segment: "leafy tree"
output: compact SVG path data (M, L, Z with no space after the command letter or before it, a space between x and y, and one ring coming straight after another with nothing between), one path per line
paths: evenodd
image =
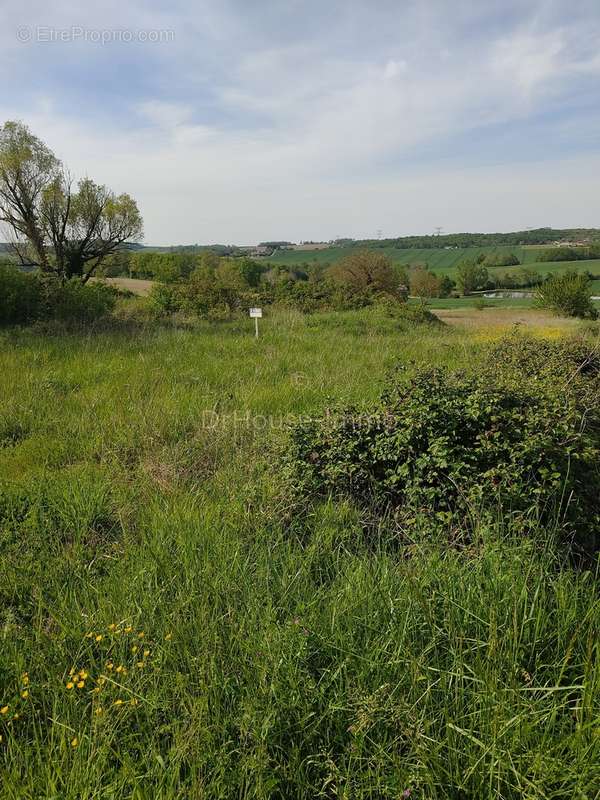
M397 294L400 282L397 273L394 269L391 259L383 253L378 253L371 250L359 250L347 256L337 263L331 270L331 275L337 282L341 283L358 292L380 292L392 294Z
M117 195L106 187L86 178L75 184L56 156L21 122L6 122L0 129L0 220L7 224L13 236L13 248L22 263L38 266L43 272L58 277L62 282L75 277L85 283L106 258L119 250L126 241L134 241L142 237L142 220L135 201L127 194Z
M479 289L484 288L488 280L488 274L487 270L483 264L473 261L467 260L460 263L457 268L457 283L463 295L468 295L473 291Z
M440 294L440 279L433 273L422 267L417 267L410 272L410 291L413 296L424 298L438 297Z
M573 317L596 319L599 315L592 302L592 288L590 278L586 275L571 271L560 275L554 275L537 288L536 299L537 303L540 307L549 309L555 313Z

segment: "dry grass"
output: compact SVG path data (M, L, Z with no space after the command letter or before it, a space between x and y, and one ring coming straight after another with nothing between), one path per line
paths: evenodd
M487 308L481 310L463 307L454 309L432 309L433 313L444 322L453 326L464 327L472 331L500 334L517 326L526 328L529 332L551 338L559 336L576 329L582 324L576 319L557 317L541 310L526 308Z
M108 284L123 290L129 291L138 296L145 297L149 295L153 285L154 285L154 281L149 280L126 278L110 278L102 279Z

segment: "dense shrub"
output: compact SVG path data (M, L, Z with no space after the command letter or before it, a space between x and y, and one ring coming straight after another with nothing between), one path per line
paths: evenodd
M83 284L77 279L63 283L54 278L48 278L36 273L25 273L14 267L0 267L0 324L27 324L35 321L56 319L65 322L90 322L107 314L114 308L118 292L113 288L100 283Z
M550 310L556 314L589 319L596 319L598 314L592 303L592 288L590 279L587 275L574 272L568 272L553 276L538 287L536 294L536 301L539 306Z
M518 257L513 253L509 253L495 252L497 253L492 253L486 256L483 262L486 267L511 266L517 266L521 263Z
M564 364L565 350L546 345L549 362L538 356L523 359L520 369L516 365L521 346L518 341L504 344L489 369L475 375L441 369L421 369L408 379L399 371L390 380L379 404L363 413L354 408L340 409L318 419L303 421L294 428L286 460L299 493L306 496L322 493L347 497L380 513L425 513L445 524L477 514L497 514L499 504L523 524L533 515L551 523L559 519L564 530L576 538L578 544L587 548L594 546L600 529L600 383L594 354L576 346L567 358L572 372L568 383L564 379L569 369ZM497 358L506 354L506 371Z
M36 319L40 316L43 305L43 295L41 283L34 274L22 272L13 267L0 265L0 324L4 325L11 324L24 324Z

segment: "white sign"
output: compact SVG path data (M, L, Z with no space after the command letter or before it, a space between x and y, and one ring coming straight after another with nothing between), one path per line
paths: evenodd
M249 310L249 314L251 318L262 318L262 308L250 308Z

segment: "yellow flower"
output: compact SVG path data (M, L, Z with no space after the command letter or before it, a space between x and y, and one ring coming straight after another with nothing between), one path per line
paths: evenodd
M85 670L81 670L79 673L79 677L83 680L87 679L88 675L88 674Z
M136 706L138 705L138 700L135 698L129 701L131 706Z
M29 677L27 672L25 672L22 676L22 682L25 686L29 685Z
M132 645L131 651L132 653L136 653L138 649L138 647L134 645L133 647Z
M124 701L121 699L116 699L113 704L114 706L118 706L123 705Z
M101 707L97 707L95 710L95 714L98 716L102 715L103 711L103 708Z
M108 626L108 630L112 631L116 630L117 626L115 623L113 623Z
M138 633L138 637L139 639L143 639L145 637L145 633L143 631Z
M77 737L74 737L71 741L71 745L74 749L75 748L78 746L79 742Z
M99 634L95 637L95 641L97 642L101 642L103 638L104 637L100 634Z
M125 667L121 665L120 665L116 668L116 672L119 673L123 674L127 674L127 671Z
M112 671L112 670L114 666L113 662L109 662L111 661L107 662L106 667L108 671Z
M170 633L166 634L165 639L166 641L170 641L172 639L172 635L173 634Z
M4 705L6 706L0 707L0 714L5 715L9 710L9 705Z
M19 713L15 713L13 716L13 720L18 720L20 718L20 714Z
M24 690L21 694L21 696L23 699L27 699L29 695L29 694L28 690Z
M66 683L66 687L69 691L70 690L74 688L74 683L71 681L70 681Z
M89 632L85 634L85 638L93 638L94 634L91 632Z
M105 684L106 680L106 678L102 676L97 680L97 682L98 686L102 686Z
M145 658L149 656L150 652L148 649L147 649L143 651L143 655Z
M133 629L131 626L129 626L125 628L125 633L131 633Z
M145 663L144 661L138 661L137 663L137 667L139 668L143 668Z
M83 680L79 680L77 684L77 688L82 689L80 688L84 688L85 684L85 681Z

